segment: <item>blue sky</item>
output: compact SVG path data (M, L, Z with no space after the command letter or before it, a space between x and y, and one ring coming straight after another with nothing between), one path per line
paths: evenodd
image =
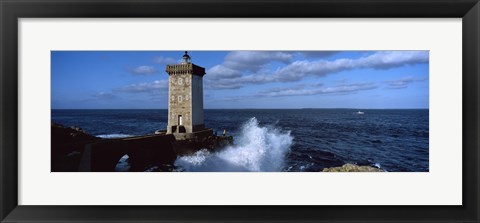
M429 108L429 51L189 51L193 63L206 68L204 79L204 108L210 108L393 108ZM94 109L117 108L139 109L148 108L168 108L168 76L165 72L165 64L175 64L182 58L184 51L51 51L51 93L53 109Z

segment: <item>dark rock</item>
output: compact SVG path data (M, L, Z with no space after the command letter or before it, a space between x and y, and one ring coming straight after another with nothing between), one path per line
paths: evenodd
M179 155L191 154L201 149L213 150L217 150L233 144L233 136L213 136L190 139L191 140L175 140L174 136L163 131L156 131L155 134L142 136L113 139L102 139L91 135L87 133L79 127L66 127L52 122L51 131L51 137L52 145L51 149L52 167L52 172L72 172L76 171L97 172L113 172L120 159L125 155L129 156L128 162L130 166L129 171L139 172L148 171L154 172L161 171L175 171L174 162Z
M56 123L52 123L51 128L51 134L52 144L74 143L75 142L90 140L100 140L100 138L91 135L84 132L81 128L75 127L66 127L62 125Z
M233 144L233 136L218 136L212 135L204 138L194 139L178 140L173 143L173 146L177 155L181 156L185 155L189 155L194 153L202 149L206 149L209 151L214 151L222 149L229 145Z
M384 170L377 168L369 166L360 166L353 164L344 164L343 166L339 167L324 168L323 171L324 172L385 172Z
M93 142L100 141L101 139L86 133L80 128L76 127L66 127L62 125L52 122L51 127L51 171L56 172L68 172L77 171L78 167L85 145Z

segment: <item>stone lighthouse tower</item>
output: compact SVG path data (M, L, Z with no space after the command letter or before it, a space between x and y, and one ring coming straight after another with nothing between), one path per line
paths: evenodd
M168 116L167 134L173 134L177 140L192 139L212 135L212 129L205 129L204 121L203 98L203 77L205 74L205 68L196 65L192 63L187 51L186 50L179 64L169 65L166 66L166 71L169 76L169 93Z

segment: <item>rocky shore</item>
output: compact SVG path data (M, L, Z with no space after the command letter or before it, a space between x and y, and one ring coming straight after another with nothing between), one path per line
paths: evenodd
M339 167L324 168L322 172L385 172L384 170L377 168L369 166L360 166L353 164L344 164L343 166Z
M233 144L233 136L217 136L213 135L199 140L186 140L178 141L163 132L159 131L152 135L119 139L104 139L93 136L87 133L79 127L67 127L56 123L52 123L51 128L51 140L52 172L71 172L82 171L79 167L84 160L87 154L93 154L97 159L92 158L91 162L95 162L90 166L97 166L97 170L87 170L94 171L108 172L113 170L111 166L116 164L123 153L129 153L132 169L129 171L146 171L154 165L156 171L173 171L173 164L178 156L189 155L201 149L205 149L212 151L223 148L229 145ZM370 166L361 166L354 164L345 164L338 167L325 168L320 172L385 172L384 170ZM113 156L112 153L120 153Z
M149 135L134 137L111 139L104 139L93 136L87 133L79 127L68 127L55 123L51 123L51 140L52 172L94 171L107 172L114 171L116 164L124 154L129 156L130 171L141 172L154 169L156 171L173 171L173 164L178 156L187 155L191 154L201 149L206 149L212 151L222 148L233 143L233 136L210 136L202 139L177 141L172 135L166 135L164 131L158 131Z
M86 144L91 143L97 142L102 139L89 134L84 131L78 127L68 127L52 122L51 125L51 171L56 172L71 172L78 171L78 166Z
M192 140L186 140L176 141L172 143L176 153L178 156L189 155L194 153L202 149L207 149L208 151L212 151L220 149L232 144L233 144L233 136L217 136L213 135L202 139Z

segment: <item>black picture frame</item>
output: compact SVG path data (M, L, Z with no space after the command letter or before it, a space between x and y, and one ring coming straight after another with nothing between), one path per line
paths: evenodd
M141 0L98 1L92 0L0 0L1 71L0 80L0 200L0 216L1 222L183 222L375 222L479 222L479 139L479 102L480 6L477 0L256 0ZM72 18L76 17L95 18L170 17L208 17L215 18L238 17L261 18L327 17L342 18L349 17L394 18L398 17L407 18L462 18L463 70L462 82L463 136L463 205L458 206L219 206L18 206L18 151L18 78L17 74L18 54L18 18L62 18Z

